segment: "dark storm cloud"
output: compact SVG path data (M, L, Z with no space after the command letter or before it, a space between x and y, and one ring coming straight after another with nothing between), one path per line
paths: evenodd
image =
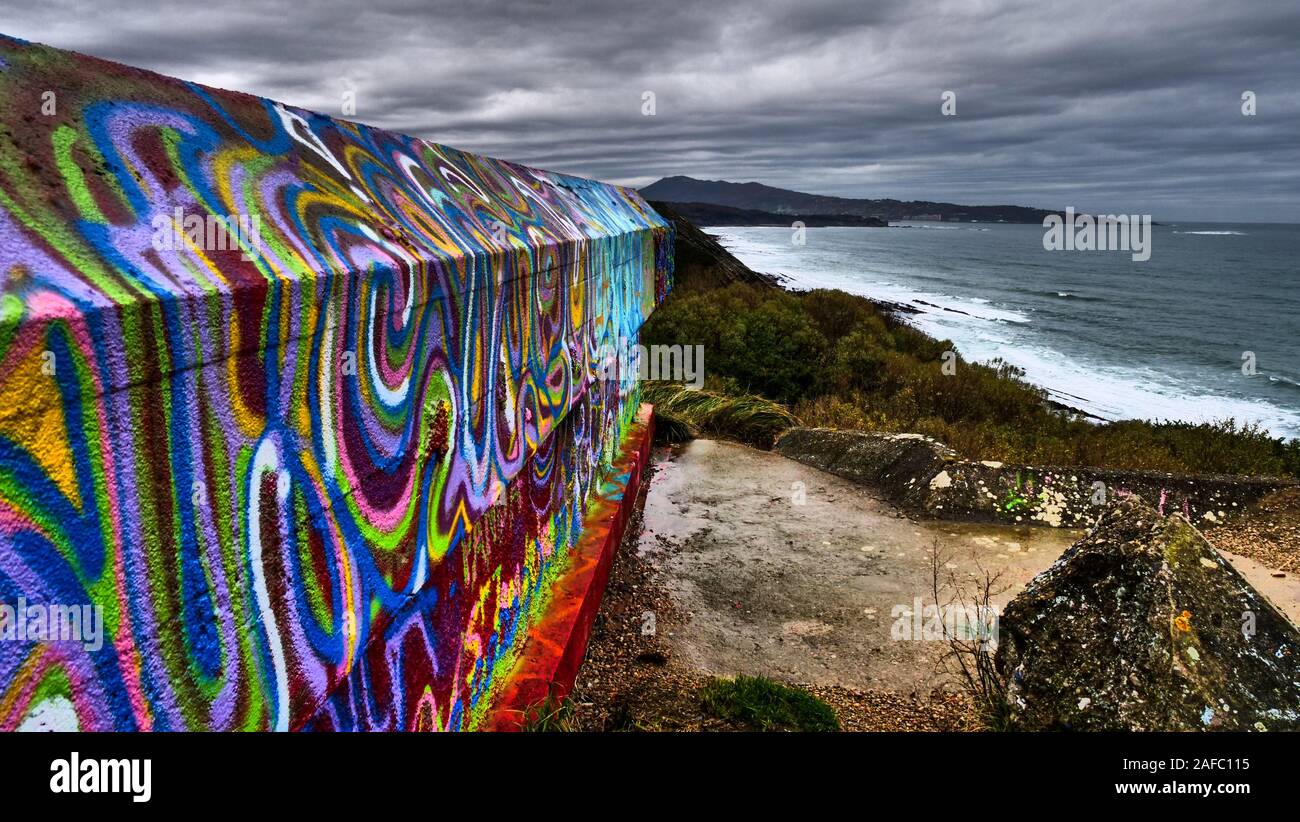
M348 83L357 91L358 120L537 165L637 185L671 174L761 182L822 193L1154 213L1157 218L1300 220L1300 10L1296 2L1224 3L1219 0L1064 3L959 0L939 3L783 2L560 3L310 2L211 0L199 3L48 0L5 8L0 28L10 34L335 114ZM1240 96L1248 88L1258 94L1259 116L1242 117ZM940 116L940 94L957 92L957 117ZM657 116L641 116L641 95L656 93Z

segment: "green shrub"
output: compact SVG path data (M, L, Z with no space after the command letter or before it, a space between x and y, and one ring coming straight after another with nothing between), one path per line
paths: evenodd
M840 730L838 718L830 706L805 691L778 683L764 677L742 676L731 679L716 678L702 688L700 692L701 705L707 714L750 730L761 731L833 732Z

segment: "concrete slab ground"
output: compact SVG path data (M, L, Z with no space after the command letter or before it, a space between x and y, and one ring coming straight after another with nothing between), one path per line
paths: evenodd
M670 594L683 617L668 640L676 655L708 675L760 674L792 682L921 693L946 681L938 665L945 646L939 641L892 639L894 624L921 603L933 605L931 555L936 546L944 560L942 570L971 581L987 572L1002 575L995 603L1002 606L1081 535L1073 530L911 520L865 487L774 454L723 441L696 440L682 447L659 450L657 469L649 488L638 552L656 567L657 580ZM1295 620L1300 616L1300 580L1274 578L1269 570L1241 557L1233 564Z

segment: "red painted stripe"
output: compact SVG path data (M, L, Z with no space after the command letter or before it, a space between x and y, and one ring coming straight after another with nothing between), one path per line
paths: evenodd
M612 488L607 487L587 511L584 531L572 553L569 569L553 586L551 601L541 619L531 629L523 651L484 726L485 730L519 731L529 709L545 700L549 694L561 700L571 692L585 654L588 638L606 586L617 549L637 503L642 475L649 460L654 427L652 406L643 403L625 439L611 473L614 478L626 473L626 481Z

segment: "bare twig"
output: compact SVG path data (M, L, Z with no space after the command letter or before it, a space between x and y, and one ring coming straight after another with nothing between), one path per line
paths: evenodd
M1006 590L1001 573L993 574L977 565L978 573L973 583L967 583L947 568L949 555L942 551L936 538L931 549L931 592L937 606L943 611L956 607L962 613L975 615L974 632L958 630L945 619L940 620L947 648L939 663L956 676L962 689L974 700L986 725L991 729L1002 730L1009 728L1009 713L1004 680L997 673L993 655L997 642L997 613L993 603L994 597Z

